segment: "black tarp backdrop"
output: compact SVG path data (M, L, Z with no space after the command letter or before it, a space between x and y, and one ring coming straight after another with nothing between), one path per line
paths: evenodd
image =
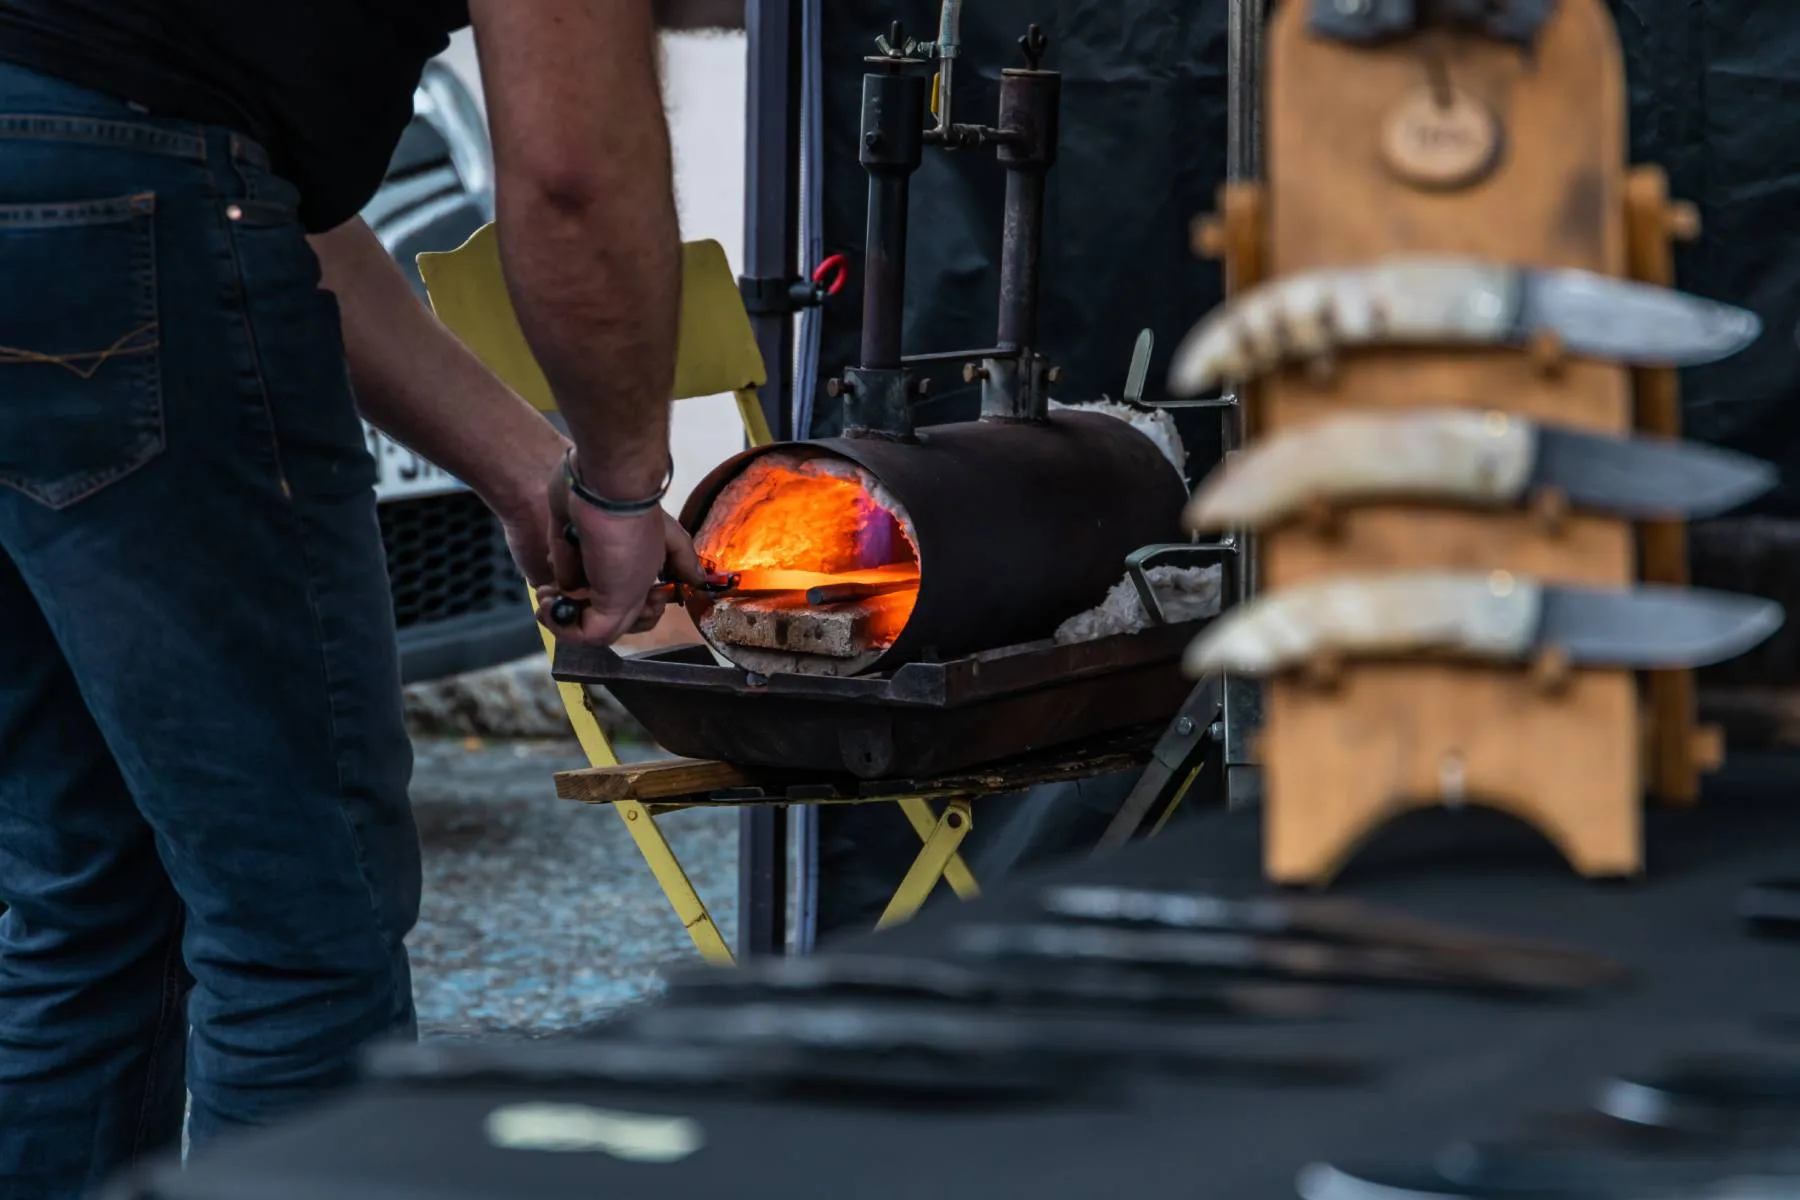
M1045 65L1064 73L1060 159L1047 184L1041 345L1068 373L1057 398L1070 402L1120 392L1137 331L1152 328L1158 341L1148 394L1160 395L1170 352L1182 333L1221 298L1221 272L1189 252L1189 221L1212 208L1225 171L1227 14L1225 0L966 0L954 118L990 124L996 117L998 72L1021 62L1016 40L1035 21L1051 39ZM1800 382L1800 358L1793 337L1800 299L1800 6L1755 0L1613 0L1630 84L1631 160L1662 164L1676 196L1698 203L1706 226L1701 241L1676 253L1681 287L1752 308L1767 322L1763 339L1733 360L1683 374L1688 435L1778 461L1783 485L1758 507L1767 514L1800 517L1800 414L1790 404ZM908 353L993 344L1003 174L990 151L948 153L930 148L913 184L904 339ZM920 39L936 37L936 0L827 0L822 27L824 70L823 229L826 251L861 260L867 183L856 157L863 59L894 18ZM898 814L878 806L821 813L821 934L844 924L863 925L918 845ZM1115 780L983 805L969 846L978 875L1081 844L1122 784ZM825 309L819 380L855 362L860 279ZM966 419L975 414L975 395L950 368L940 373L922 421ZM1192 475L1204 474L1217 454L1217 419L1203 411L1182 414ZM839 407L819 393L813 433L837 431Z

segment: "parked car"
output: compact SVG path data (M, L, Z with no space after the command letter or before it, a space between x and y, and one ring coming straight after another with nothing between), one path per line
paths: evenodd
M378 507L398 628L403 679L411 684L492 666L541 650L541 641L526 598L525 585L511 559L500 526L482 502L461 482L372 427L366 426L370 449L379 464ZM415 94L415 116L399 143L380 191L362 212L365 220L411 280L423 303L426 293L415 262L419 252L452 250L494 217L493 159L485 121L468 87L448 65L430 63Z

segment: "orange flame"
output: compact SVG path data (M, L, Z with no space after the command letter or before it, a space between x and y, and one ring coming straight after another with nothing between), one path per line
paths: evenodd
M871 649L889 646L905 628L918 598L918 559L901 518L880 503L844 463L828 474L811 460L798 464L768 455L756 460L719 494L695 538L696 549L708 570L743 574L743 587L753 586L759 573L802 572L817 574L818 582L850 582L892 578L897 567L911 578L911 587L852 603L868 616L867 635ZM804 590L788 594L753 597L758 605L807 608Z

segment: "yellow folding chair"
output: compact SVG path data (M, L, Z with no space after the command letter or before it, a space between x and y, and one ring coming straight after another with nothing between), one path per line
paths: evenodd
M681 312L674 400L734 394L747 439L756 446L773 440L756 393L768 377L743 301L723 248L714 240L684 244ZM496 230L489 224L452 252L419 254L418 263L437 317L509 386L541 412L553 412L556 406L548 385L520 329L504 283ZM703 957L727 965L734 957L651 813L639 800L614 804L659 884ZM593 767L617 766L618 760L594 714L584 686L559 681L558 689L583 751ZM977 889L972 875L953 849L938 871L962 896L972 895ZM938 819L927 803L917 798L900 802L909 820L925 839ZM935 882L909 877L897 905L910 916ZM542 630L546 653L554 659L554 635ZM535 598L527 587L527 599L535 611Z

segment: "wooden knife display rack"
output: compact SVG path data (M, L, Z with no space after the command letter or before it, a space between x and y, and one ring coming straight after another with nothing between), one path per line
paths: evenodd
M1698 236L1695 209L1670 201L1660 167L1627 168L1625 79L1616 30L1602 0L1560 0L1528 44L1440 26L1368 44L1321 35L1311 20L1319 4L1354 12L1354 0L1284 0L1261 29L1254 0L1234 4L1234 67L1262 65L1260 107L1239 97L1232 133L1255 139L1238 150L1216 213L1196 224L1196 251L1223 260L1228 297L1267 279L1405 254L1443 254L1673 283L1671 242ZM1723 760L1717 731L1697 727L1692 672L1578 671L1544 661L1527 670L1413 661L1335 664L1241 688L1227 679L1225 749L1245 737L1247 720L1234 721L1229 696L1260 696L1262 724L1253 742L1264 812L1264 872L1277 883L1325 884L1385 821L1407 810L1466 800L1510 813L1537 827L1583 875L1622 876L1641 872L1641 808L1645 794L1670 806L1696 803L1700 778ZM1688 582L1685 530L1679 522L1638 525L1540 505L1514 514L1385 505L1348 509L1256 535L1254 587L1258 592L1368 569L1507 570L1554 582L1609 586ZM1267 374L1229 396L1248 440L1347 411L1453 406L1496 410L1619 434L1680 436L1676 373L1574 359L1543 342L1528 350L1428 351L1370 348L1347 352L1325 376L1296 367ZM1490 108L1503 131L1498 159L1477 180L1429 187L1396 171L1378 143L1398 107L1447 84Z

